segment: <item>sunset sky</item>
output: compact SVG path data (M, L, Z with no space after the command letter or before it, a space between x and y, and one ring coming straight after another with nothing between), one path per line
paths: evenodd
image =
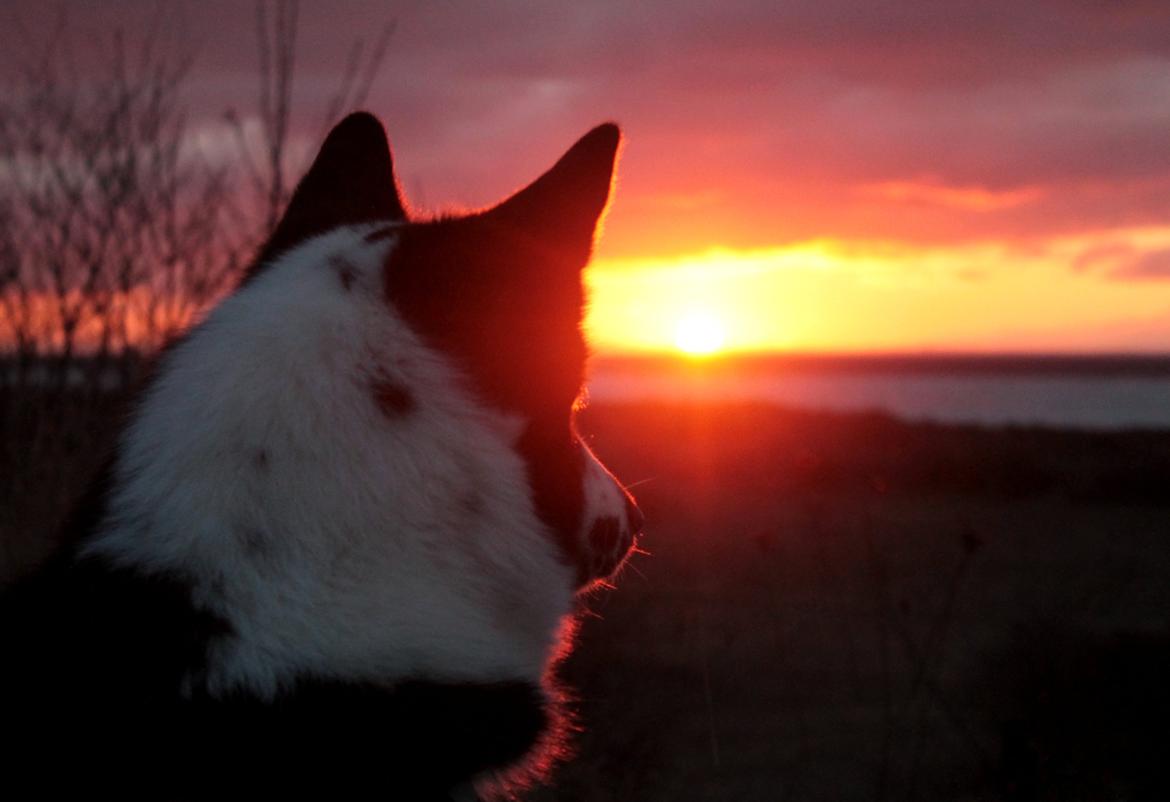
M415 208L426 213L489 204L534 177L592 125L612 118L626 134L615 197L588 281L593 296L588 328L598 350L671 349L697 319L731 350L966 351L1170 351L1170 2L983 2L831 0L791 3L758 2L468 3L306 2L301 10L296 97L300 151L313 148L327 97L334 92L350 43L393 18L398 24L367 106L385 120L402 185ZM220 112L254 107L257 62L252 4L231 2L164 4L164 28L197 55L188 95L204 146L213 152L224 137ZM120 25L132 33L144 25L144 2L67 3L74 26L97 40ZM31 3L5 3L32 42L52 17Z

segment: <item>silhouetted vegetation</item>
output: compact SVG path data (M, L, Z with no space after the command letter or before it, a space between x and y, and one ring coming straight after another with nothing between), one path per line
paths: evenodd
M131 42L119 30L80 49L64 9L54 30L34 33L10 26L2 41L19 66L0 78L0 351L11 357L0 374L0 385L57 390L83 388L97 392L132 381L144 353L151 353L190 325L199 313L231 287L277 220L304 165L291 147L298 6L295 0L256 3L258 76L256 112L226 108L220 120L191 125L183 90L196 54L156 24L148 35ZM383 59L394 25L390 21L378 27L371 49L356 39L340 83L325 111L321 136L336 116L363 103Z
M157 18L145 36L133 40L117 30L96 39L73 30L65 6L52 30L24 30L14 14L0 36L14 69L0 75L0 397L2 576L42 555L50 545L44 535L61 520L84 481L108 450L125 395L139 382L151 355L186 328L233 285L280 215L305 164L292 145L298 3L294 0L265 0L255 4L257 68L256 109L225 109L222 118L193 126L183 90L198 53L165 31L166 6L142 9ZM395 25L387 19L374 27L372 40L355 39L340 81L318 124L321 137L339 115L362 104L379 69ZM209 152L207 136L220 143Z

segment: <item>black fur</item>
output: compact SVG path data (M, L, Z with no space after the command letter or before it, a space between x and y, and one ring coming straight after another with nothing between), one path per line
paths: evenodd
M583 516L582 475L585 465L569 413L584 382L586 346L579 324L584 302L581 273L591 254L595 229L607 202L620 134L610 123L592 130L535 182L492 209L471 216L405 225L385 271L385 295L416 332L457 361L470 377L481 398L498 409L518 414L528 425L519 444L534 491L537 512L558 537L567 562L587 574L577 538Z
M528 753L545 728L548 716L540 689L522 682L476 685L410 680L391 687L304 677L273 702L240 695L214 699L183 694L184 677L198 676L210 647L233 634L227 623L192 604L189 582L183 576L120 568L97 559L64 557L6 592L0 612L6 647L0 666L0 695L5 731L17 739L0 756L7 782L35 781L38 795L116 793L119 798L332 797L380 793L384 798L445 799L450 790L483 771L512 765Z
M465 217L405 225L385 271L385 291L389 302L431 343L454 357L472 377L484 400L500 409L517 411L529 418L552 417L565 421L584 379L586 348L580 325L584 301L581 272L590 258L595 228L607 202L618 139L617 127L605 124L585 136L540 179L490 210Z
M336 258L331 261L331 266L334 270L343 289L347 292L351 290L356 277L356 271L353 265L344 259Z
M366 235L363 239L368 243L373 243L394 237L400 229L398 226L389 226L377 229Z
M384 416L392 420L406 416L416 409L417 402L410 390L397 381L384 377L379 377L372 382L371 389L376 404Z
M406 213L396 182L389 145L383 126L373 115L359 111L346 117L329 134L311 168L298 185L282 218L244 277L245 284L281 254L307 239L340 226L379 221L404 220Z
M537 513L555 535L566 563L576 571L579 586L587 583L591 567L588 557L579 538L584 516L584 503L583 476L585 468L585 458L572 428L563 421L533 421L528 425L516 446L524 459Z

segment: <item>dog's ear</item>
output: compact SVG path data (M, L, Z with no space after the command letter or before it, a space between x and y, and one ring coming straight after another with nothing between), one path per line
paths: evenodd
M395 178L390 147L383 127L377 118L366 112L356 112L346 117L329 133L312 165L295 190L284 214L266 243L249 275L277 256L305 240L339 226L379 221L405 221L406 212Z
M497 206L463 218L446 218L405 228L386 266L386 297L420 335L457 358L487 398L500 407L534 414L544 409L564 419L583 382L587 347L580 327L584 300L581 271L589 261L597 225L608 201L620 136L617 126L606 123L584 136L544 175Z
M547 254L553 261L582 269L588 261L599 220L608 202L621 135L618 127L610 122L595 128L573 145L557 163L534 182L484 214L491 224L506 228Z

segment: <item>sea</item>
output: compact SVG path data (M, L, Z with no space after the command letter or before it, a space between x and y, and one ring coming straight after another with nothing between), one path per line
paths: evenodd
M1033 426L1095 430L1170 429L1170 355L975 355L903 354L857 355L787 354L775 356L731 357L696 359L665 357L598 357L592 361L588 391L593 402L752 402L799 410L838 412L878 412L905 420L992 426ZM11 361L0 357L0 389L14 383L17 372ZM106 370L100 377L102 388L116 391L121 385L121 373ZM48 365L35 365L26 380L48 381ZM83 383L82 366L76 366L67 381L70 385Z
M803 410L841 412L879 412L905 420L992 426L1034 426L1099 430L1170 429L1170 355L792 355L763 357L690 359L660 358L598 358L593 364L589 387L592 402L650 401L756 402Z

